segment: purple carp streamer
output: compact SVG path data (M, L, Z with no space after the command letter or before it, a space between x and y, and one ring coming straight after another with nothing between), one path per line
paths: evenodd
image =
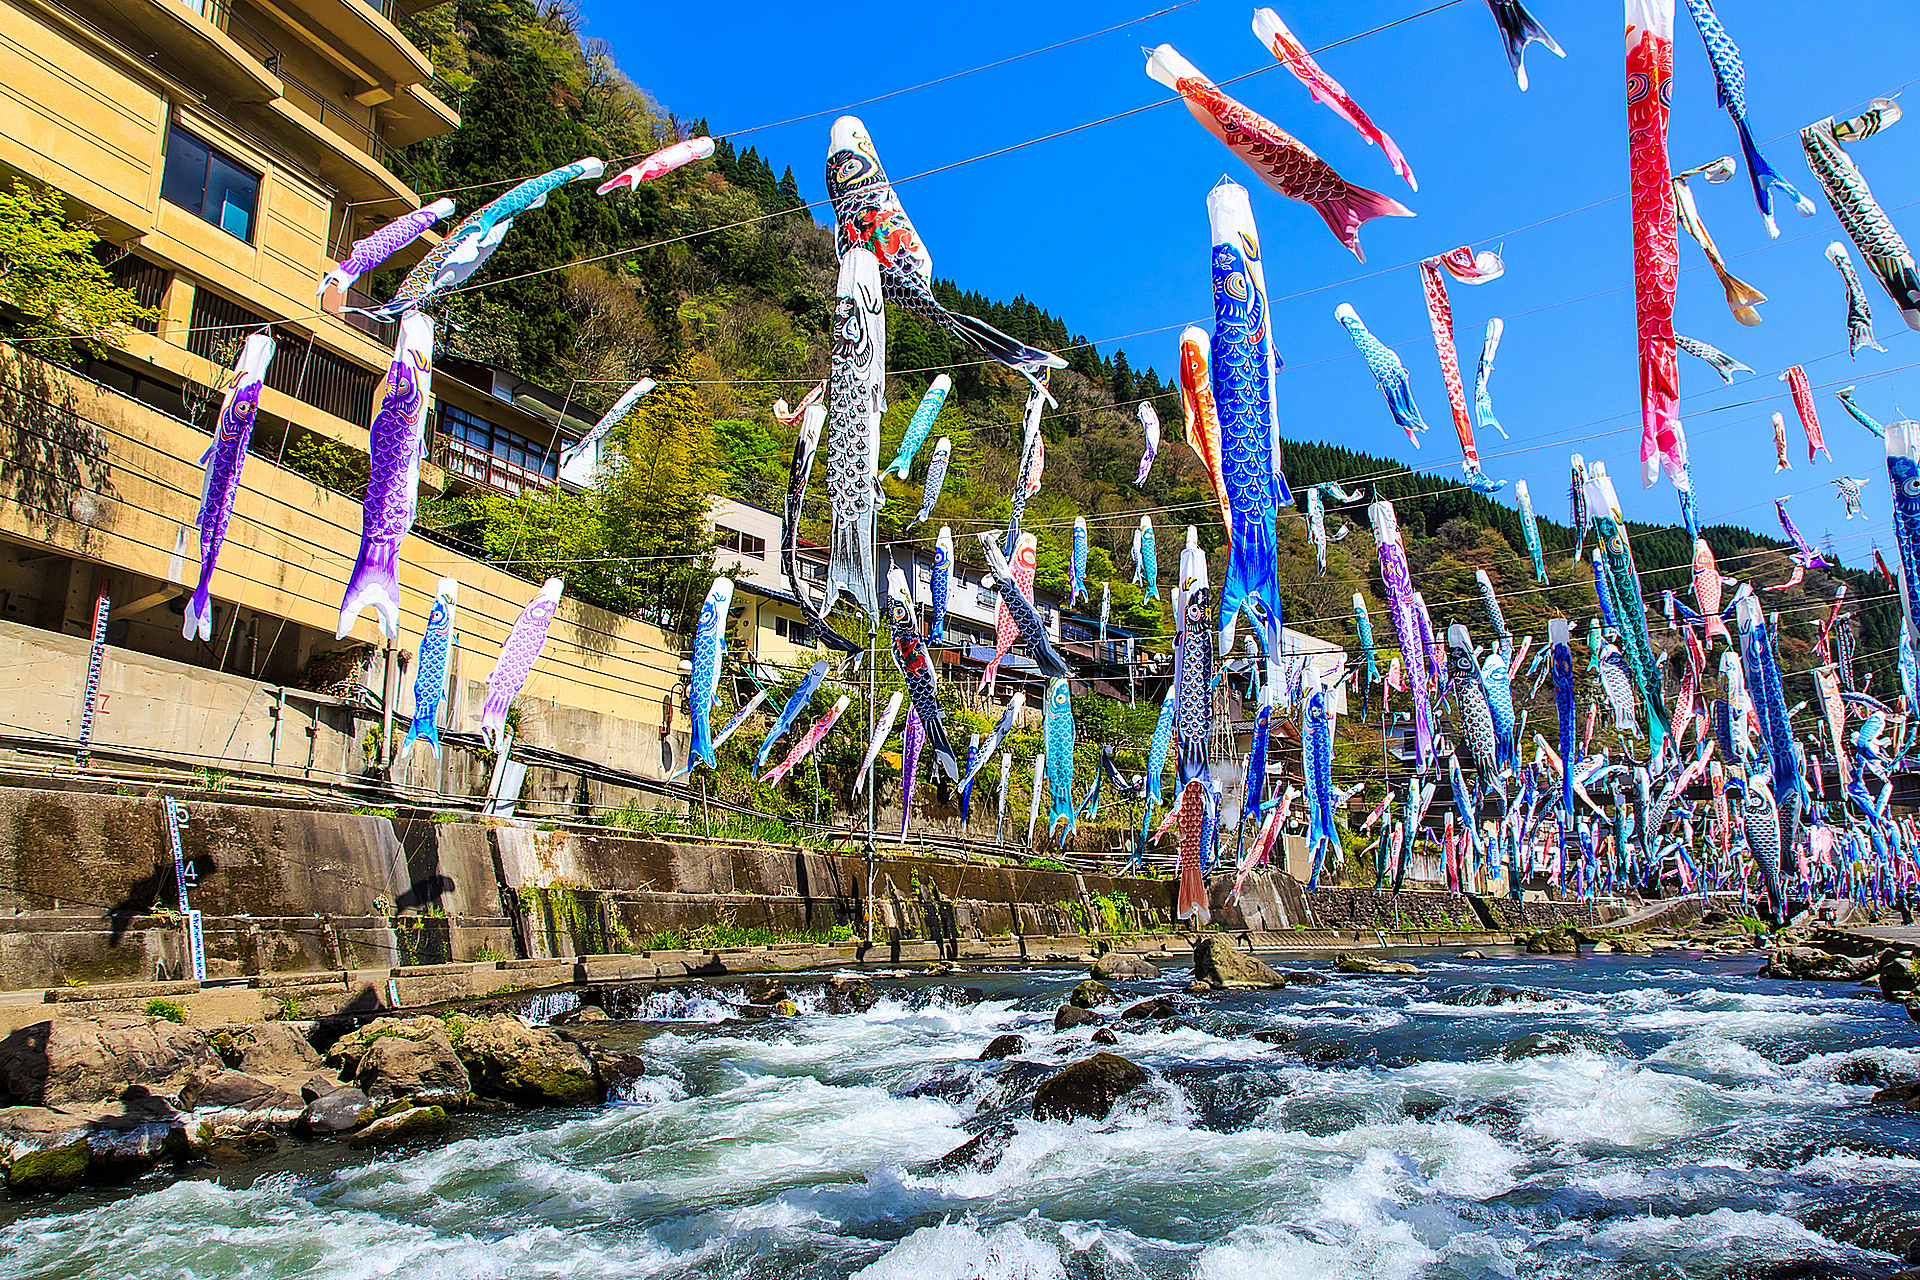
M495 665L486 680L487 697L482 710L481 731L490 748L497 750L510 707L523 688L543 648L563 590L562 579L550 578L521 613L512 628Z
M335 638L345 638L366 606L374 607L381 633L391 640L399 634L397 563L400 545L413 527L417 512L420 467L427 451L426 417L431 398L435 322L429 316L411 311L401 321L394 356L380 399L380 408L370 428L370 474L362 505L363 529L357 559L346 586Z
M1160 447L1162 436L1161 423L1152 403L1142 400L1138 406L1138 416L1143 429L1144 449L1135 480L1136 486L1144 484Z
M360 277L376 269L395 254L415 241L436 223L452 214L456 206L451 199L442 198L390 222L353 244L347 257L323 277L315 295L322 298L322 309L332 314L340 314L344 296Z
M841 262L830 349L826 467L832 508L827 595L822 611L830 614L840 593L845 592L877 623L879 616L877 566L874 561L876 512L884 500L876 480L881 417L885 407L885 313L878 259L858 244L847 250Z
M1414 609L1409 567L1393 507L1385 500L1376 500L1367 510L1378 547L1383 585L1394 630L1406 665L1408 685L1412 698L1417 772L1425 773L1433 761L1433 737L1428 693L1427 654Z
M1366 259L1358 237L1363 223L1379 216L1412 217L1413 212L1388 196L1351 184L1296 138L1223 93L1170 45L1164 44L1149 52L1146 70L1151 78L1180 94L1193 117L1261 177L1275 192L1313 207L1336 236L1363 263Z
M1773 206L1773 189L1777 187L1794 202L1802 216L1811 216L1815 210L1813 203L1780 176L1763 157L1751 136L1747 119L1744 66L1738 49L1719 21L1709 0L1684 0L1703 41L1714 73L1720 104L1734 122L1748 168L1757 204L1767 225L1769 237L1777 237L1778 229Z
M269 328L249 335L226 385L225 395L212 443L199 462L206 469L196 523L200 536L200 566L197 584L184 610L183 638L207 640L211 636L212 612L210 585L235 504L266 371L273 358L277 346Z
M1885 348L1875 339L1871 312L1862 294L1858 277L1846 248L1841 242L1833 241L1827 247L1824 254L1832 261L1842 277L1846 292L1849 353L1855 359L1862 348L1870 348L1884 352Z
M1842 122L1830 117L1801 130L1802 142L1811 169L1821 182L1833 211L1867 263L1901 311L1902 317L1911 328L1920 329L1920 271L1904 240L1875 199L1861 171L1840 143L1867 138L1900 119L1901 109L1892 99L1876 99L1865 112Z
M926 739L926 735L917 705L910 707L907 722L903 732L902 755L903 793L900 841L903 845L911 817L918 762L922 746Z
M863 123L853 116L837 118L831 129L826 174L827 189L833 211L838 251L843 260L852 247L863 247L875 255L880 266L887 298L915 317L990 358L1031 377L1045 369L1066 367L1065 359L1016 340L981 319L948 310L934 295L932 259L890 182Z
M1414 400L1408 373L1397 353L1380 342L1370 331L1350 304L1342 303L1335 308L1335 318L1346 328L1377 382L1396 424L1401 427L1414 447L1420 447L1419 434L1429 429Z
M1486 0L1501 33L1509 61L1519 89L1523 92L1528 89L1528 78L1524 63L1525 50L1530 43L1539 42L1558 57L1565 58L1565 53L1553 38L1530 13L1520 0Z
M1754 373L1753 369L1709 344L1681 335L1675 335L1675 342L1678 349L1709 363L1725 383L1732 384L1734 373L1741 372Z

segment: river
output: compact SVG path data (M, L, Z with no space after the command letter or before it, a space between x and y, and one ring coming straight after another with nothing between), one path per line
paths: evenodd
M1756 980L1757 960L1665 956L1418 960L1418 978L1342 978L1278 992L1217 994L1172 1024L1120 1024L1118 1051L1152 1074L1105 1122L1035 1122L1029 1105L1036 1082L1089 1052L1088 1027L1055 1035L1051 1015L1083 972L998 972L900 983L867 1013L781 1020L739 1021L726 991L656 997L641 1033L648 1070L621 1104L577 1112L462 1116L454 1142L378 1161L333 1144L313 1144L259 1164L154 1177L131 1188L0 1205L0 1274L41 1277L686 1277L770 1280L1120 1280L1137 1277L1833 1277L1886 1275L1920 1242L1920 1114L1867 1104L1876 1086L1920 1076L1920 1026L1861 987ZM1016 1122L998 1163L936 1172L924 1166L1001 1118ZM1020 1032L1029 1047L1006 1062L975 1061L996 1034ZM1131 992L1178 992L1188 974L1170 968L1159 982L1119 984ZM941 984L983 988L976 1002Z

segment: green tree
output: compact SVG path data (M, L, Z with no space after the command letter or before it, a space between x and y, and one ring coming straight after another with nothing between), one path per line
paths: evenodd
M136 322L157 320L159 312L139 304L132 293L116 284L95 253L100 239L92 230L67 219L62 193L50 188L37 188L16 177L8 188L0 190L0 301L11 305L26 318L12 327L19 337L54 340L36 343L38 354L67 361L81 351L100 354Z

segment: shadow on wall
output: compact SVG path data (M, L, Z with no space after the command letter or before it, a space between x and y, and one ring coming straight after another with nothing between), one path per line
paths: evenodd
M72 387L51 377L43 362L0 347L0 420L8 429L4 449L9 498L20 507L23 518L44 531L49 538L71 524L72 530L63 542L79 551L87 551L93 530L109 520L109 504L116 500L105 440L94 425L81 417Z

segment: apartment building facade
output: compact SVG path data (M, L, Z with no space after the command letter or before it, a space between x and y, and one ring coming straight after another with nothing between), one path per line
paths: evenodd
M70 736L78 716L67 690L68 647L40 645L33 632L88 636L97 597L109 598L108 645L142 659L138 676L109 662L102 688L121 696L100 721L101 739L150 740L184 753L284 763L289 748L276 710L271 741L248 727L264 689L299 697L302 674L336 649L383 645L370 612L336 642L339 600L359 547L359 501L283 464L304 445L324 440L364 459L379 387L392 359L394 327L317 306L317 283L356 239L423 201L404 149L457 127L459 102L397 25L437 0L0 0L0 182L20 178L64 193L70 219L93 226L109 251L111 274L160 315L73 372L7 346L10 375L40 389L0 405L0 635L34 671L11 679L16 730ZM525 694L556 725L548 744L599 757L612 747L646 773L676 759L666 728L684 691L677 636L568 600ZM590 425L558 395L499 370L444 358L435 374L431 456L422 469L422 498L467 485L510 493L557 482L557 452ZM180 612L200 559L194 525L209 427L239 341L268 325L276 338L238 499L211 588L217 611L211 640L183 639ZM461 582L452 717L478 713L458 691L482 678L536 584L416 532L401 549L401 653L416 646L442 575ZM242 704L226 741L209 744L195 702ZM403 719L412 713L410 682L376 670L373 681ZM328 700L306 698L316 733Z

